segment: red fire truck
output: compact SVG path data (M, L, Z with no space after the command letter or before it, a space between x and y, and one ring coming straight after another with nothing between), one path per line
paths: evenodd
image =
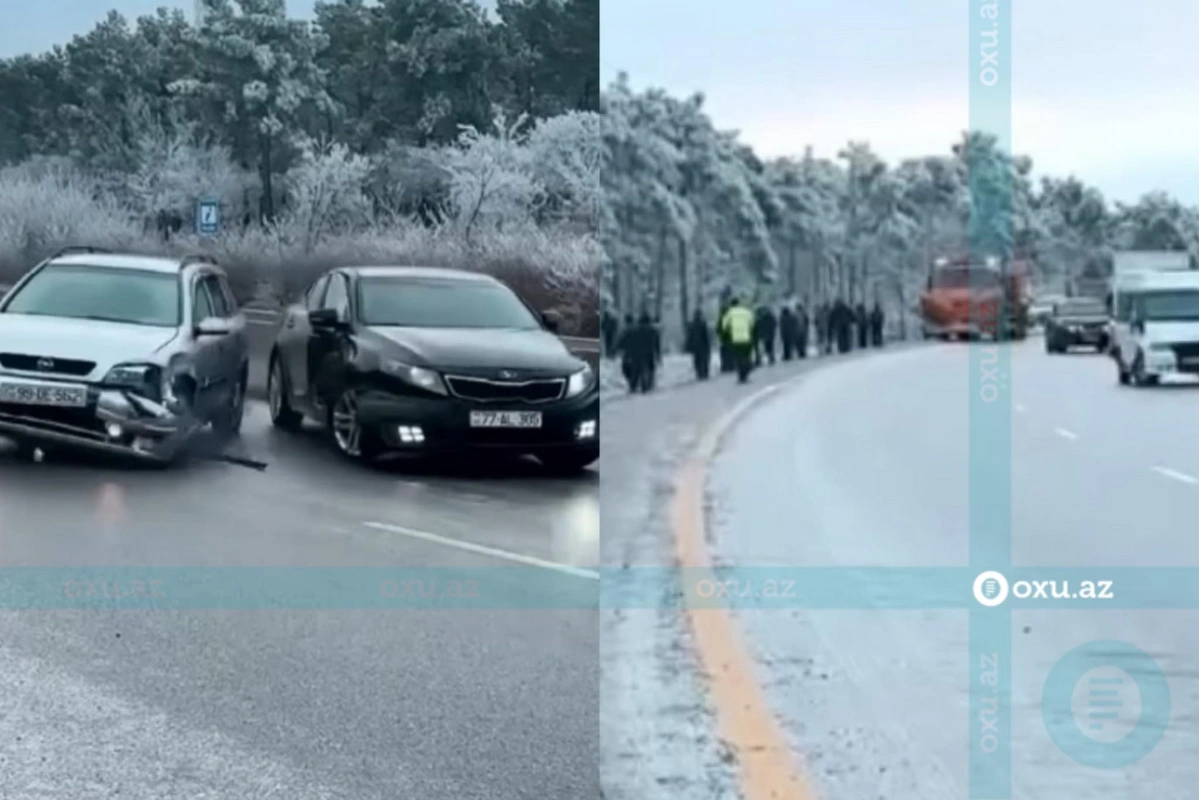
M1002 269L998 258L981 259L966 257L938 258L930 272L925 290L920 297L924 338L973 339L985 336L996 339L1024 339L1027 333L1031 300L1029 288L1030 263L1024 258L1013 259L1008 268Z

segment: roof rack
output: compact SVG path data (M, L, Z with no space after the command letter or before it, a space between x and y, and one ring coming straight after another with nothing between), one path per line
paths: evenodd
M179 265L180 271L191 264L207 264L215 266L220 266L215 257L205 254L190 254L182 258Z
M112 252L108 249L85 245L83 246L69 246L61 248L46 260L52 260L67 255L78 253L103 254L109 254Z

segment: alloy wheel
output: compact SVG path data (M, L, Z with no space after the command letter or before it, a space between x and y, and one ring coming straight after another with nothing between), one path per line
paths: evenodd
M331 426L334 439L340 450L347 455L357 457L361 455L362 429L358 419L358 412L357 399L353 391L347 390L340 395L335 403L331 413Z

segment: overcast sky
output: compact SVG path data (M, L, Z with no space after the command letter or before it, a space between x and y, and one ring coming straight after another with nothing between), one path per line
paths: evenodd
M702 89L719 127L735 129L762 155L801 154L806 144L830 158L849 139L865 139L887 159L944 152L968 125L968 13L979 0L602 0L602 73L605 83L627 70L635 87L661 86L681 95ZM1199 204L1199 105L1195 88L1199 64L1193 33L1199 29L1199 4L1191 0L1056 0L1016 3L1012 25L1012 146L1033 158L1038 173L1074 174L1100 187L1110 198L1131 201L1149 190L1166 189L1187 203Z

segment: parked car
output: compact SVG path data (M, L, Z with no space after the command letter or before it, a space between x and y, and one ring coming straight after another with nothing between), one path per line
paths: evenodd
M1045 346L1048 353L1066 353L1071 347L1080 346L1094 348L1099 352L1106 353L1109 345L1109 317L1105 303L1101 300L1089 298L1070 298L1056 304L1046 324L1045 333Z
M68 248L34 267L0 301L0 433L14 440L23 455L43 446L78 448L130 456L153 462L170 463L186 453L191 442L210 427L227 436L235 435L241 427L248 370L248 353L244 317L238 309L223 269L207 257L159 258L105 252L95 248Z
M369 460L382 455L463 455L480 452L533 455L553 471L578 472L598 459L599 386L593 369L570 353L557 335L553 317L535 312L501 282L484 275L464 271L410 267L346 267L331 270L314 282L301 301L286 309L270 358L267 397L275 426L296 430L306 416L324 426L337 451L355 460Z

